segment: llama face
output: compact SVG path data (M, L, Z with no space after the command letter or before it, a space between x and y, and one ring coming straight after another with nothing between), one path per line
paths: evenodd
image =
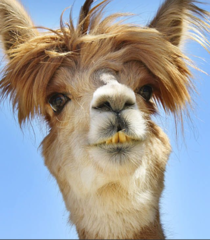
M43 142L43 153L50 171L57 176L59 173L68 172L68 178L75 175L75 172L82 172L86 177L87 173L92 172L88 178L92 181L103 176L103 181L118 180L122 174L129 175L142 165L142 157L145 153L145 143L151 131L151 124L150 115L155 112L155 108L152 98L152 90L155 85L155 81L146 68L140 62L134 61L129 61L131 62L121 65L121 72L108 68L97 69L90 73L85 72L78 74L68 68L60 67L55 74L47 90L45 107L47 113L46 117L52 130ZM58 98L57 102L61 102L61 110L56 111L56 106L54 98ZM88 185L93 189L92 185L98 185L93 183ZM99 186L104 183L97 181ZM135 71L128 71L132 69Z

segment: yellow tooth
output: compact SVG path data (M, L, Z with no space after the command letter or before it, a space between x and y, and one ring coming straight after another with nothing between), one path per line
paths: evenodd
M126 142L127 140L125 135L121 130L119 133L119 142L122 143Z
M107 140L106 143L107 144L111 144L112 143L112 139L111 138Z
M112 143L118 143L119 141L119 134L117 132L112 138Z
M126 141L129 142L131 141L130 137L126 136Z
M118 132L111 138L107 140L106 139L106 144L111 144L122 143L129 142L132 140L127 136L125 135L123 131L119 131L121 132Z

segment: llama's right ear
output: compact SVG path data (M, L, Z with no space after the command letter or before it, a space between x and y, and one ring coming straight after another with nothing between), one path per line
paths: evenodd
M190 29L194 31L194 36L191 37L201 44L200 37L204 38L204 36L200 34L209 30L209 13L195 5L195 3L199 3L199 1L191 0L165 0L162 5L159 9L155 17L148 26L156 29L163 34L164 37L175 46L179 46L181 42L183 36L185 36L185 32L190 25Z
M14 0L0 0L0 30L1 40L3 44L5 50L9 58L11 57L9 49L10 50L14 48L19 44L25 42L31 38L37 35L39 33L33 28L33 24L30 18L22 6L18 1Z

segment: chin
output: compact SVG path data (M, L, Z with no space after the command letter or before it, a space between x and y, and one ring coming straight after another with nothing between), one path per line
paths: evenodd
M89 148L89 153L93 161L93 164L95 164L100 168L101 168L103 172L107 172L108 174L114 171L115 172L119 172L119 174L122 170L125 172L129 173L129 171L133 171L138 168L141 164L141 160L144 153L144 142L142 141L136 141L136 140L128 143L108 144L110 145L104 144L97 145Z

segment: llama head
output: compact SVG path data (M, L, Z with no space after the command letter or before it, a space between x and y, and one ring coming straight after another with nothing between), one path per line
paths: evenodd
M10 96L13 106L17 110L20 124L36 115L40 115L44 117L49 126L49 133L43 142L43 153L46 165L59 182L59 185L65 196L72 189L79 194L97 190L110 182L123 181L122 176L129 176L138 170L143 179L148 178L147 185L158 186L156 192L160 194L162 187L163 174L170 150L168 139L151 119L151 115L155 113L158 105L162 105L163 109L181 118L182 114L190 102L190 91L194 89L190 79L191 74L186 63L188 59L181 51L179 46L188 25L194 32L194 39L199 42L200 30L206 30L210 25L200 19L205 18L209 14L194 5L195 1L191 0L174 1L170 0L165 1L155 17L147 27L142 27L115 21L124 14L117 14L102 18L102 12L108 1L104 1L90 10L90 6L93 1L86 1L80 12L79 22L75 28L71 19L65 26L61 21L61 28L55 31L50 30L46 33L39 33L22 7L14 0L0 0L0 32L8 60L0 86L3 96Z

